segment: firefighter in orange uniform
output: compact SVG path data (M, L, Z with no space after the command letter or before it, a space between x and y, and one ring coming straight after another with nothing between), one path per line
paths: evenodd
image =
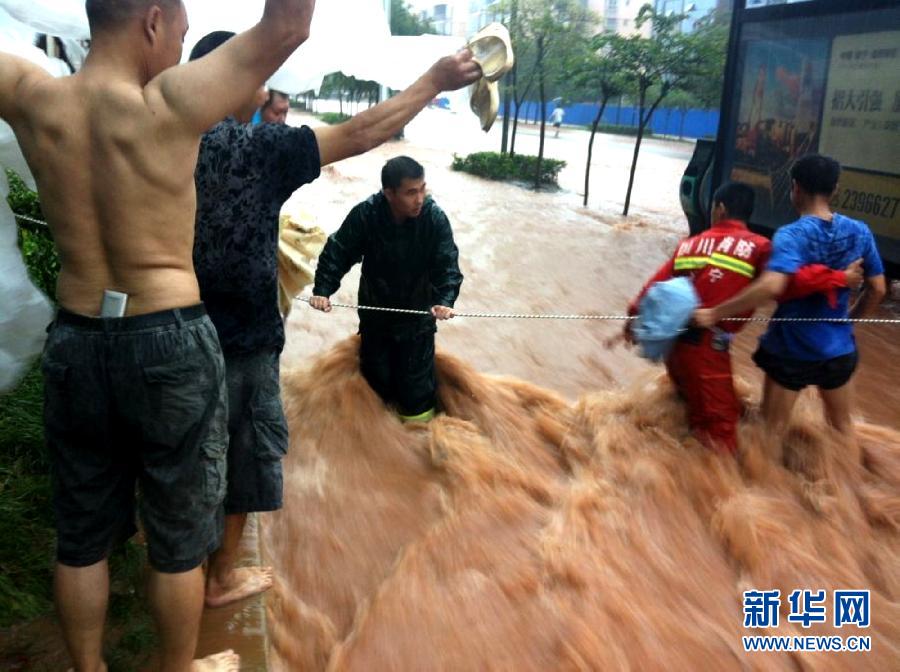
M711 228L680 243L674 255L653 276L629 305L628 315L636 315L642 298L653 284L678 276L690 276L702 307L715 306L736 295L764 271L771 252L771 244L768 239L750 231L746 224L752 213L755 197L752 187L742 183L730 182L721 187L714 193ZM733 454L737 453L737 426L742 408L734 389L730 353L730 343L734 335L744 326L745 322L726 322L714 330L691 328L679 337L666 361L667 371L687 404L689 425L696 438L714 451ZM832 292L837 287L845 287L861 280L861 270L856 263L845 271L836 271L820 265L804 267L794 275L790 286L781 300L822 292ZM630 326L626 326L625 338L631 342ZM750 317L751 311L738 317Z

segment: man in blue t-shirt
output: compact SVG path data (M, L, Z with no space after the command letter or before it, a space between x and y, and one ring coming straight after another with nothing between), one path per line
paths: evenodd
M852 323L826 320L866 317L875 311L887 292L884 269L871 232L865 223L831 212L829 204L837 188L841 168L838 162L826 156L811 154L798 159L791 168L791 200L801 218L779 229L773 239L773 251L766 271L756 282L734 298L714 308L695 312L695 321L699 326L709 328L721 320L751 310L781 294L793 274L806 264L822 264L832 268L843 268L861 258L865 277L863 295L851 307L849 289L838 290L835 302L822 293L782 303L772 317L822 320L813 322L772 322L760 342L753 361L766 372L762 411L769 428L780 436L786 427L800 391L808 386L817 386L823 401L827 419L834 428L847 435L852 434L850 389L847 384L856 368L858 357Z

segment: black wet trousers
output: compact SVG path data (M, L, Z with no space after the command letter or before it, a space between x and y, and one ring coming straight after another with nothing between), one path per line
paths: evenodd
M434 365L435 349L434 332L411 336L398 337L390 334L376 331L361 331L360 357L362 373L371 387L387 403L396 405L400 414L404 416L417 416L434 408L436 399L436 378Z

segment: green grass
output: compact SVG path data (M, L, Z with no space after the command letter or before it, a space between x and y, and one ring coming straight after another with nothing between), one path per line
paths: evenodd
M55 533L52 522L49 466L44 445L42 421L43 387L39 366L36 362L15 390L0 397L0 628L24 624L52 613L52 577L55 558ZM156 636L143 589L146 554L144 547L129 541L110 556L110 580L111 590L108 614L107 659L111 672L125 672L136 669L145 663L156 646Z
M16 390L0 397L0 628L40 616L50 611L52 597L51 582L55 535L52 525L49 469L43 444L42 411L43 387L38 366L34 365Z
M108 617L111 633L107 639L106 658L110 672L126 672L144 667L149 661L150 655L157 647L158 638L149 612L143 587L146 563L146 553L145 548L133 542L129 542L110 557L110 580L111 590Z

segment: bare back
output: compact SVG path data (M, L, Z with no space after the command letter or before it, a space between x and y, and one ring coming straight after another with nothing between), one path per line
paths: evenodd
M98 316L105 288L130 294L127 314L132 315L197 304L200 298L192 261L196 201L194 175L201 134L245 103L308 35L315 0L267 0L261 22L198 61L178 66L188 24L184 7L161 18L157 5L110 31L92 37L92 50L80 73L59 80L15 55L0 54L0 116L11 124L37 183L43 209L60 254L61 271L56 292L60 305L73 312Z
M40 76L20 87L20 106L29 113L13 128L37 182L43 208L60 254L61 270L57 291L59 304L71 311L88 315L98 315L104 288L129 293L128 314L138 314L199 303L199 292L192 263L195 202L194 175L200 136L178 129L151 89L86 72L62 79Z

